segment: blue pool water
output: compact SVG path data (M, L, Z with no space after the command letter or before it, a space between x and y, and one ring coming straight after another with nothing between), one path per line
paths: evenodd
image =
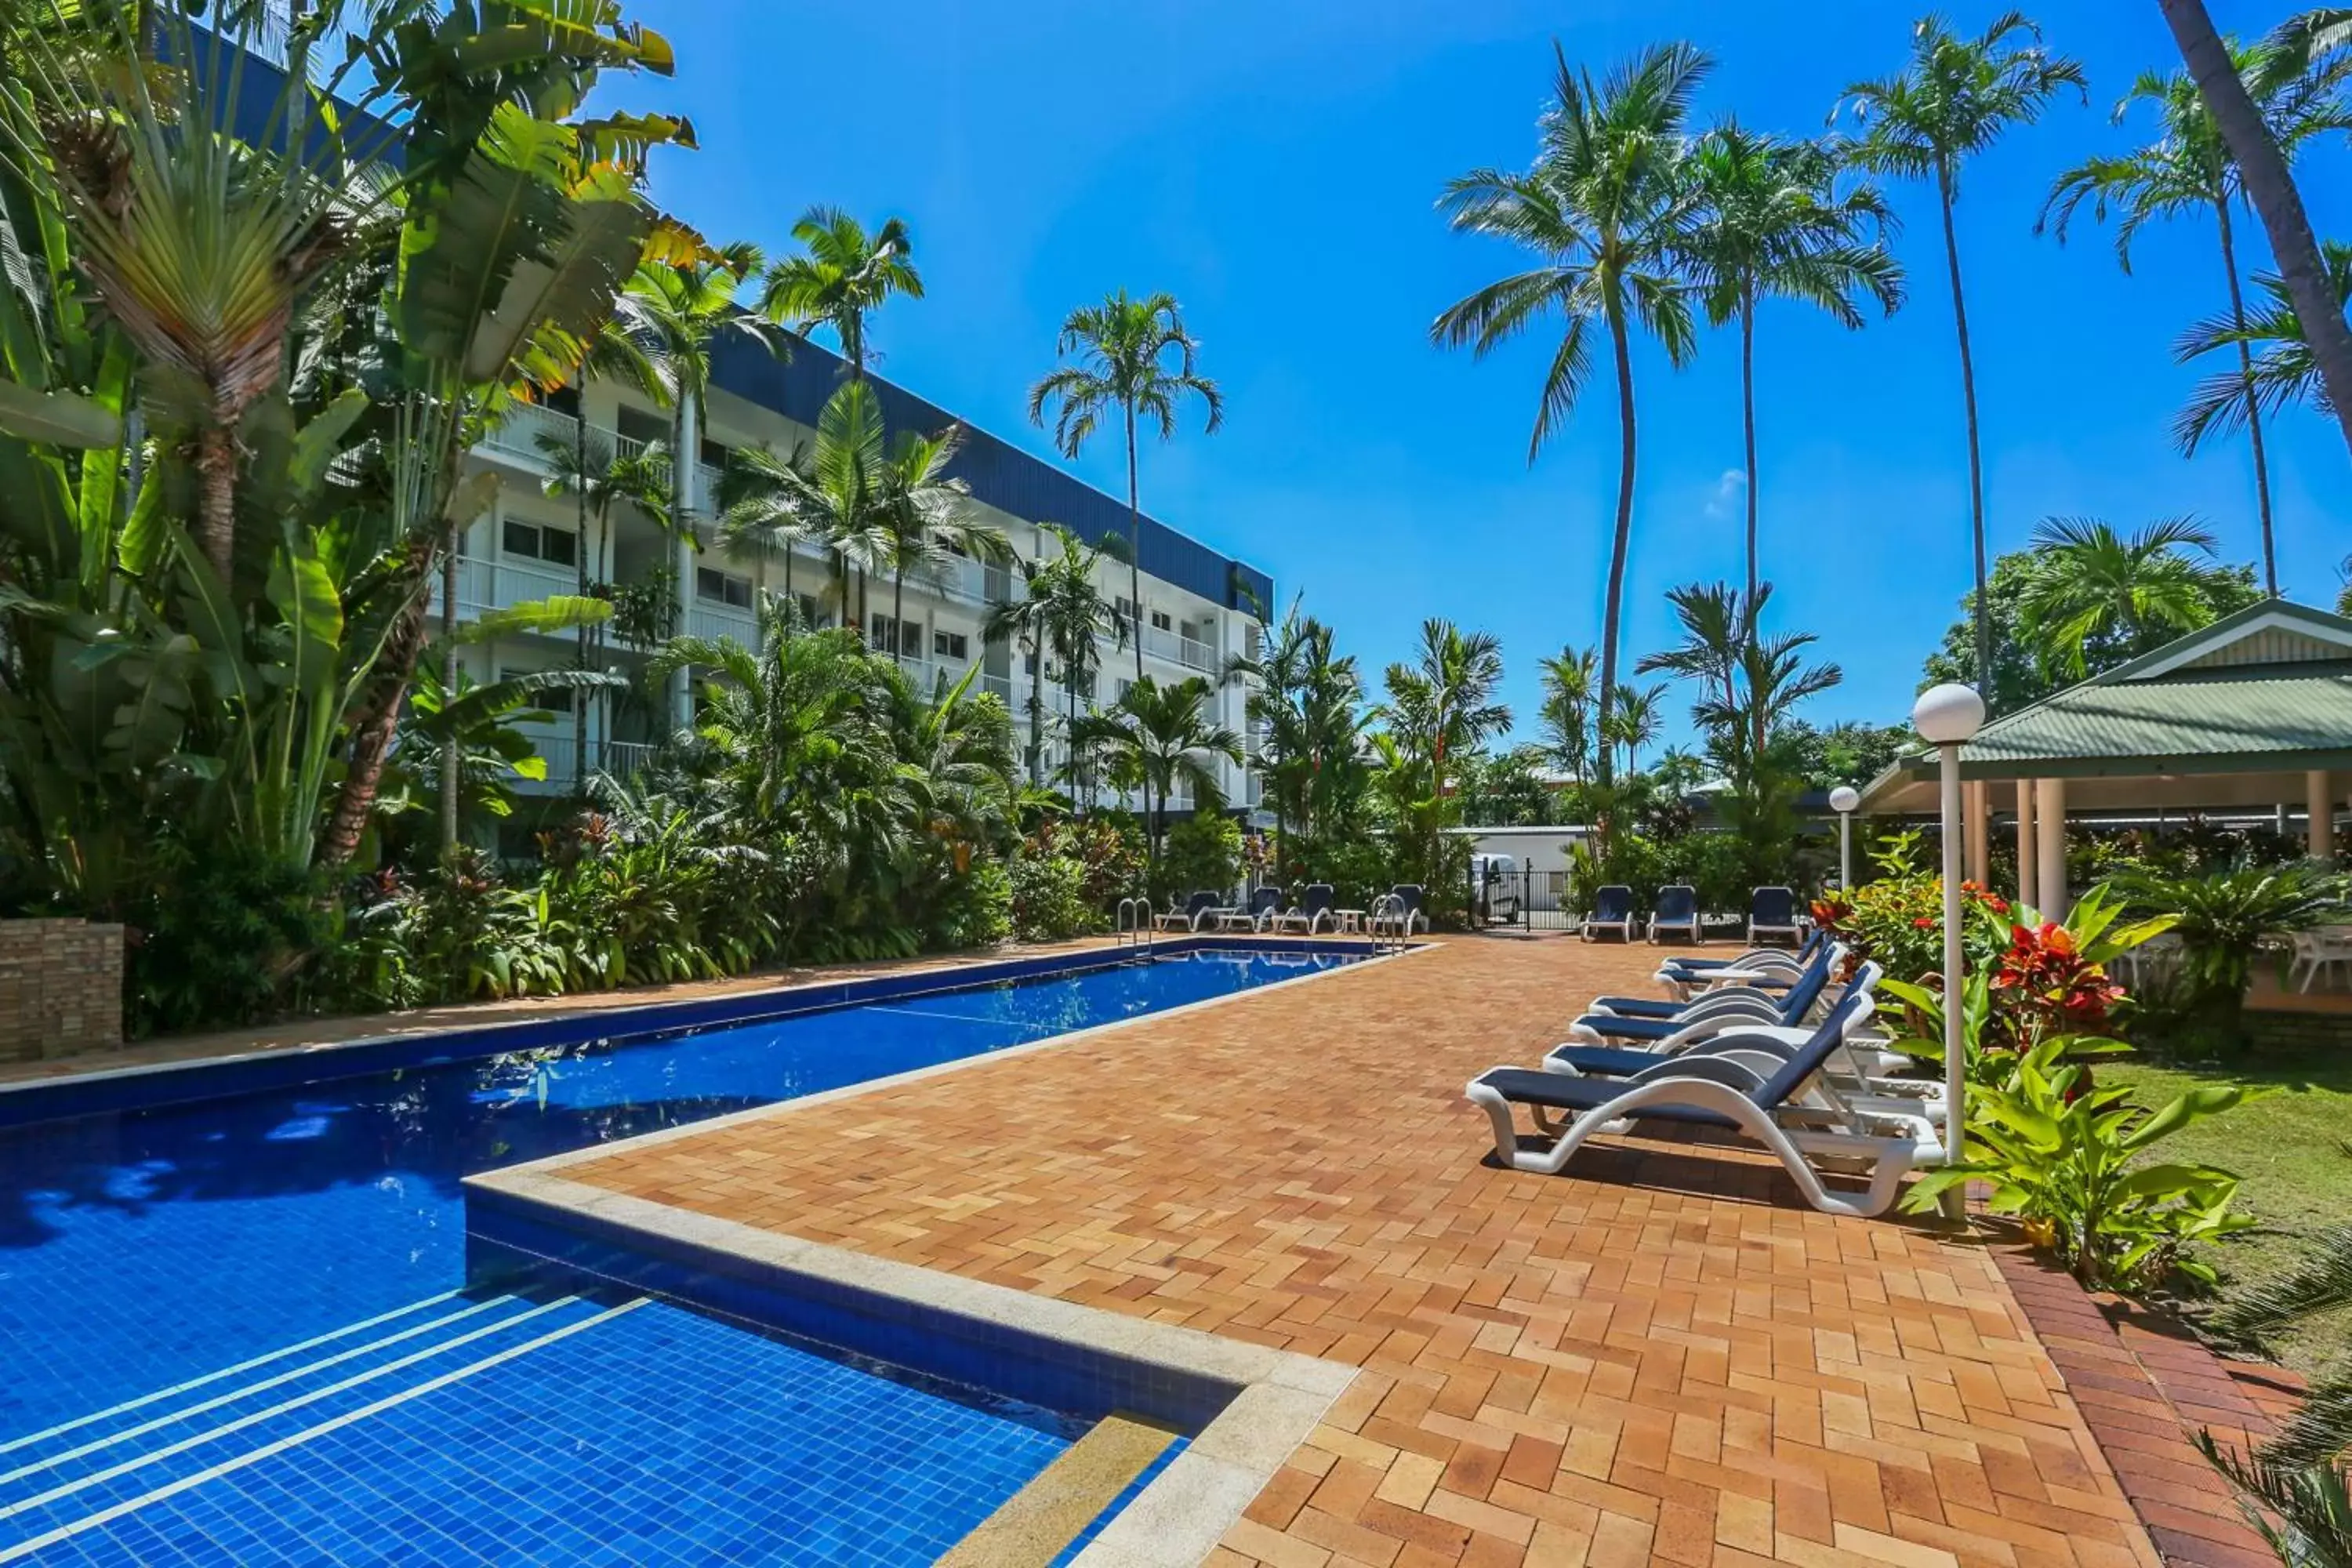
M928 1563L1050 1460L1074 1435L1049 1414L870 1369L654 1299L466 1292L462 1178L472 1173L997 1049L1297 975L1337 958L1201 952L1154 963L658 1036L597 1040L0 1131L0 1559L88 1563L755 1561Z

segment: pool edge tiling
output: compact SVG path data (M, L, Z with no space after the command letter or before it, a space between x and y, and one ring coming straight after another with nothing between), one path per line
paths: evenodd
M1045 1298L607 1191L525 1166L468 1178L468 1232L497 1248L518 1237L544 1256L567 1237L593 1251L598 1273L640 1259L658 1268L693 1270L704 1282L689 1299L740 1313L738 1292L772 1292L800 1303L796 1308L744 1314L792 1330L813 1310L824 1315L816 1336L877 1355L920 1373L971 1380L971 1359L987 1363L990 1388L1038 1403L1104 1415L1130 1409L1191 1433L1186 1446L1072 1559L1075 1568L1186 1568L1203 1560L1356 1379L1357 1370L1338 1363Z

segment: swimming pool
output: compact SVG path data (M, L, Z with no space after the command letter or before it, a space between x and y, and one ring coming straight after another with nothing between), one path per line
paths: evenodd
M342 1077L362 1056L255 1063L248 1073L320 1076L144 1108L0 1127L0 1560L113 1563L316 1561L382 1559L387 1516L418 1536L412 1561L703 1561L757 1557L750 1542L793 1541L791 1561L927 1561L1052 1460L1075 1435L1053 1412L883 1370L658 1299L609 1289L467 1290L462 1180L467 1174L995 1050L1332 967L1340 954L1201 951L1077 973L951 990L907 988L856 1005L624 1036L589 1032L664 1025L671 1016L573 1022L571 1040L498 1033L400 1047L413 1060ZM151 1100L175 1075L138 1075L120 1093ZM501 1534L467 1539L493 1500ZM657 1540L594 1524L654 1521Z

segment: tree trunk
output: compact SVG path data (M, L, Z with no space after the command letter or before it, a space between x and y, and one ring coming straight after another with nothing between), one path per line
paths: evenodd
M198 433L194 465L199 481L198 545L224 584L234 595L235 502L238 460L236 437L233 426L209 422Z
M1621 427L1621 467L1612 555L1605 594L1598 728L1606 734L1615 695L1622 595L1629 554L1636 454L1635 413L1627 328L1621 300L1612 293L1607 311L1618 387ZM1600 752L1600 784L1605 795L1613 781L1613 762L1605 742Z
M575 555L577 592L584 600L590 586L586 429L583 398L575 419L575 472L573 478L576 499ZM572 691L575 748L572 786L574 795L583 792L588 765L588 691L583 684ZM575 627L575 670L584 675L589 666L591 629L585 625Z
M2266 592L2274 598L2279 595L2273 523L2273 510L2264 438L2257 399L2250 344L2242 340L2236 344L2245 397L2249 437L2253 460ZM2221 253L2227 277L2233 327L2242 333L2246 324L2241 280L2234 258L2234 241L2227 195L2216 202Z
M1988 584L1987 539L1978 413L1970 342L1967 321L1954 216L1955 195L1949 169L1939 163L1937 173L1939 203L1962 377L1969 462L1973 563L1977 689L1989 700L1990 689L1991 650L1990 611Z
M407 689L425 645L425 596L421 591L423 578L431 564L433 536L421 534L411 544L403 576L418 589L395 622L352 727L352 742L335 805L320 839L317 859L331 872L350 863L364 836Z
M903 567L894 569L893 625L893 662L903 662L905 636L905 624L903 615Z
M2332 293L2318 244L2284 157L2267 131L2201 0L2158 0L2188 68L2239 170L2242 186L2260 216L2347 445L2352 449L2352 335L2340 301Z
M1129 552L1130 556L1130 596L1136 679L1139 683L1143 678L1143 658L1141 648L1141 633L1144 624L1144 612L1140 599L1139 578L1139 502L1136 423L1132 402L1126 405L1125 416L1130 516Z
M442 607L440 626L443 651L441 677L445 709L456 700L459 660L455 634L457 618L457 552L462 534L459 525L451 520L442 563ZM459 795L462 781L461 749L458 736L453 731L444 739L440 768L441 797L441 847L445 857L457 846L460 830Z
M1759 508L1753 363L1753 328L1755 302L1752 287L1744 289L1740 314L1742 398L1746 488L1746 597L1751 612L1759 592Z
M1042 787L1042 688L1045 662L1045 652L1041 635L1031 656L1033 682L1030 707L1029 770L1033 787Z
M788 613L783 624L783 637L790 638L793 617L798 614L797 599L793 588L793 552L792 542L787 538L784 547L784 593L787 602Z

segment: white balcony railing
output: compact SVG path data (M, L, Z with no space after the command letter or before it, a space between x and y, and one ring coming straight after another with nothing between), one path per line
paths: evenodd
M584 782L575 767L576 749L574 737L567 726L560 731L527 728L522 731L547 765L545 780L509 780L518 793L538 795L575 793ZM651 743L611 741L591 737L588 748L592 769L625 780L643 768L656 750Z
M1014 697L1011 677L983 672L978 684L980 689L994 695L1009 706L1019 710Z
M550 457L540 440L542 436L570 449L578 440L579 422L575 417L536 404L512 405L499 425L486 435L481 444L508 455L519 456L545 466Z
M461 557L457 563L458 618L474 620L491 609L502 609L558 595L575 595L578 591L577 572L505 560L485 561ZM427 610L429 619L441 614L442 579L437 572L433 578ZM553 635L570 638L577 634L565 632Z
M748 648L758 647L757 617L751 610L698 597L690 603L686 618L686 628L689 636L715 639L723 637L730 638Z
M1147 655L1203 672L1214 671L1218 662L1215 651L1210 645L1165 628L1146 626L1139 628L1143 648Z

